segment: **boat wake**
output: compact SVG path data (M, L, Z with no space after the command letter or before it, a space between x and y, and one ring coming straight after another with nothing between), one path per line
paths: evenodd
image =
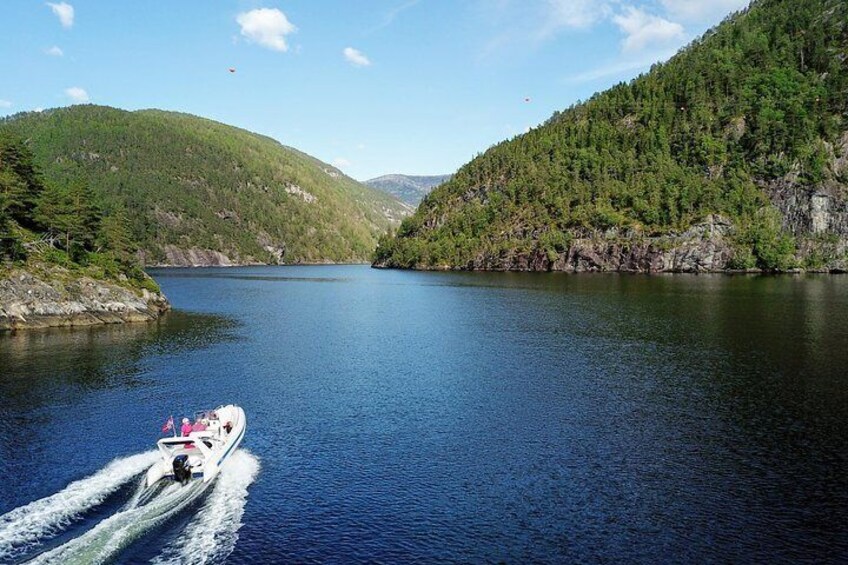
M30 557L41 547L42 553L35 556L29 563L100 563L111 561L136 540L200 500L205 493L209 493L182 533L164 548L154 563L220 563L234 550L250 485L259 471L259 460L247 451L239 450L231 456L215 481L208 483L196 481L184 486L177 483L166 482L152 488L145 488L145 476L140 477L138 487L121 509L101 521L89 530L57 547L44 551L44 545L48 539L59 535L154 463L158 456L155 452L143 453L114 461L93 475L70 484L60 492L16 509L0 517L0 562L16 561Z
M40 542L58 534L88 511L101 504L111 495L152 464L158 457L157 451L152 451L114 460L99 471L88 477L71 483L62 491L15 509L0 517L0 562L10 561L23 555Z
M102 521L89 531L59 547L40 555L30 562L35 564L46 563L81 564L103 563L112 559L140 536L176 514L200 497L211 483L193 482L186 486L176 483L169 484L154 498L146 504L129 506Z
M258 458L244 450L238 450L231 458L219 476L213 490L205 503L177 540L165 547L161 555L152 561L156 564L185 564L196 565L223 562L235 547L248 494L248 488L255 479L260 467Z

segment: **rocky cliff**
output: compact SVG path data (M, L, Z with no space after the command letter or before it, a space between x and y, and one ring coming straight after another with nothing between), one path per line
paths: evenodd
M753 265L747 268L740 265L739 227L731 219L716 214L684 231L651 237L630 229L579 230L560 248L525 247L515 246L496 253L482 252L463 265L417 264L414 268L426 270L560 271L569 272L596 272L611 271L640 273L663 272L691 273L742 270L758 271ZM779 215L782 229L795 238L795 269L810 272L848 273L848 183L841 179L848 179L848 132L844 132L838 144L828 147L828 178L817 184L804 183L793 171L780 179L758 183ZM394 267L391 258L387 256L373 264L376 268ZM525 240L538 241L541 235L536 232L518 234ZM429 226L439 228L438 219Z
M128 322L145 322L155 320L170 308L168 301L162 294L143 289L131 289L116 283L85 277L76 278L58 267L47 274L41 273L35 274L27 270L17 268L9 271L0 278L0 330L105 324Z
M657 272L712 272L724 270L733 256L733 248L728 237L732 227L728 220L719 216L711 216L705 221L680 234L671 234L660 237L647 237L634 233L611 230L603 233L587 234L583 237L573 239L563 251L534 249L530 250L508 251L495 256L481 256L461 268L469 270L590 272L611 271L640 273Z
M797 236L808 236L815 237L829 234L843 240L848 239L848 131L844 131L836 144L824 144L828 175L826 180L812 185L803 182L794 170L781 179L760 184L771 201L782 213L785 227Z

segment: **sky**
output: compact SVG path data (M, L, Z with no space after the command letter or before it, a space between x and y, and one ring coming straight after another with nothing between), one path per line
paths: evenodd
M748 0L235 0L1 0L0 5L0 116L87 102L131 110L154 108L192 113L267 135L334 165L358 181L389 173L448 174L492 145L522 133L578 101L647 70L746 4Z

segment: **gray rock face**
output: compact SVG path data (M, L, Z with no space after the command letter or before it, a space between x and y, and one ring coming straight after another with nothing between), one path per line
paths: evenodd
M283 265L286 252L286 247L285 243L281 241L279 242L273 240L270 235L264 232L260 232L257 236L257 243L270 255L272 264Z
M85 277L64 282L58 279L42 279L22 270L13 270L10 275L0 280L0 330L61 326L79 326L109 323L152 321L171 308L164 295L143 290L138 293L118 285Z
M193 247L188 249L184 249L173 245L166 245L164 248L166 259L164 266L195 267L206 266L232 266L238 263L226 255L218 251Z
M833 149L831 168L834 175L837 179L846 180L846 176L848 176L848 131L844 132L839 141Z
M243 257L231 257L220 251L195 247L183 248L173 245L164 245L165 260L161 262L150 262L148 257L144 256L141 259L143 264L160 267L196 267L219 266L239 266L273 264L283 264L287 249L285 243L272 240L264 231L257 236L257 241L268 255L261 261L251 256Z
M609 271L640 273L663 272L686 272L690 273L723 271L733 255L733 249L726 237L733 227L727 220L719 216L711 216L705 222L692 227L684 233L660 237L644 237L611 233L573 240L568 250L553 257L541 249L526 253L514 253L496 257L479 257L465 268L472 270L592 272Z
M848 238L848 187L832 180L813 187L796 184L790 180L781 180L765 187L773 203L777 206L784 218L784 226L797 236L828 234L841 238Z
M782 179L761 185L772 201L784 217L784 227L797 236L812 236L827 234L843 240L848 239L848 132L847 130L835 144L825 144L830 155L827 180L815 185L805 185L798 181L798 175L794 172L787 175Z

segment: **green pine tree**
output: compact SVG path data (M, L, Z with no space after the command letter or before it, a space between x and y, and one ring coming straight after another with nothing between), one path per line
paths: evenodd
M119 260L125 263L129 262L135 249L131 233L129 229L129 221L126 211L122 206L118 205L107 214L103 216L100 225L97 241L97 248L111 253Z
M71 211L75 219L71 226L70 236L74 243L83 250L93 250L100 227L102 213L96 198L89 185L85 180L75 179L68 187L67 193L71 203Z
M0 190L3 194L3 210L7 213L9 218L13 219L21 225L30 228L35 228L39 227L33 216L34 209L44 188L39 174L35 167L32 153L26 145L19 139L7 132L0 131Z
M66 186L57 184L51 184L46 187L38 201L35 211L35 219L55 236L59 237L65 250L71 253L73 237L82 230L82 220L75 214L74 201Z

